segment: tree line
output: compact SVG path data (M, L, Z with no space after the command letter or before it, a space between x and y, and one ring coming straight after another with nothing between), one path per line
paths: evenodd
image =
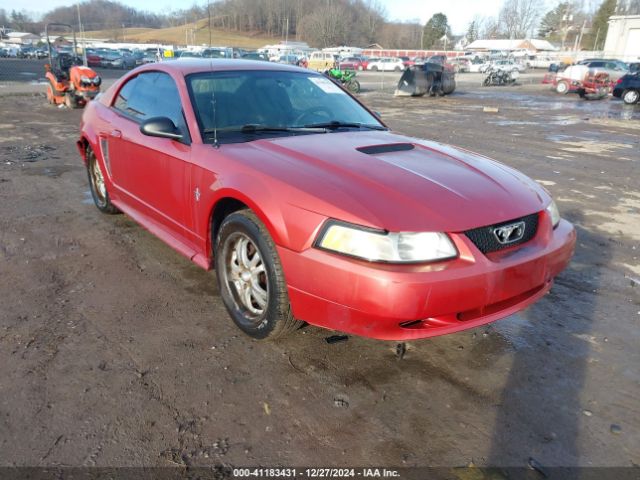
M181 25L207 19L205 28L230 30L250 34L264 34L284 39L304 41L315 47L346 45L366 46L377 43L387 48L452 48L454 41L461 39L453 35L445 13L436 13L423 25L417 22L390 22L383 7L375 0L216 0L200 1L187 8L161 13L153 13L129 7L116 0L87 0L79 5L84 30L110 30L132 27L158 28ZM586 0L561 0L556 6L545 12L544 3L537 0L504 0L497 16L475 17L462 37L469 43L477 39L522 38L545 38L571 49L579 41L582 48L603 48L609 16L615 13L633 13L640 9L640 0L629 0L622 2L603 0L597 10L591 11L585 7ZM0 11L0 26L10 27L16 30L40 33L48 22L68 23L75 26L78 22L77 6L55 8L44 15L41 21L34 21L26 11Z

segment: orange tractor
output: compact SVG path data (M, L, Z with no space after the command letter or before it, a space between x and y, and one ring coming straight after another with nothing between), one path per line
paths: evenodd
M75 32L71 26L66 24L52 23L46 25L45 30L50 63L45 64L46 77L49 83L47 87L47 99L50 104L57 105L64 104L70 108L83 108L88 101L94 98L100 91L101 78L94 70L86 66L86 54L84 62L77 54L78 53ZM58 27L63 27L71 32L73 37L73 48L71 52L65 52L58 49L52 48L49 31L51 26Z

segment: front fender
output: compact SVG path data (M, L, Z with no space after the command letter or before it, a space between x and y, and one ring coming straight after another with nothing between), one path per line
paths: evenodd
M210 187L212 193L210 207L206 212L207 217L200 220L202 225L208 225L207 239L209 243L207 251L212 251L211 246L212 236L210 220L219 202L230 198L241 202L249 207L264 224L276 245L295 251L301 251L311 246L321 226L327 217L301 208L291 203L284 198L278 186L255 175L249 175L245 173L228 176L221 180L213 183Z

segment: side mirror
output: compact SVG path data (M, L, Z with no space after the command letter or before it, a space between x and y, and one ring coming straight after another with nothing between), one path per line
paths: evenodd
M140 132L148 136L174 139L175 140L180 140L184 137L172 120L166 117L152 117L143 122L140 127Z

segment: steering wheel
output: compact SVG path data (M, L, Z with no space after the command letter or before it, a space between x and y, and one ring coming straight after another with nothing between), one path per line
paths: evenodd
M310 121L304 122L304 120L313 115L325 115L328 121L332 120L333 114L327 107L321 106L314 106L306 109L299 115L298 115L294 121L294 126L304 125L311 122Z

